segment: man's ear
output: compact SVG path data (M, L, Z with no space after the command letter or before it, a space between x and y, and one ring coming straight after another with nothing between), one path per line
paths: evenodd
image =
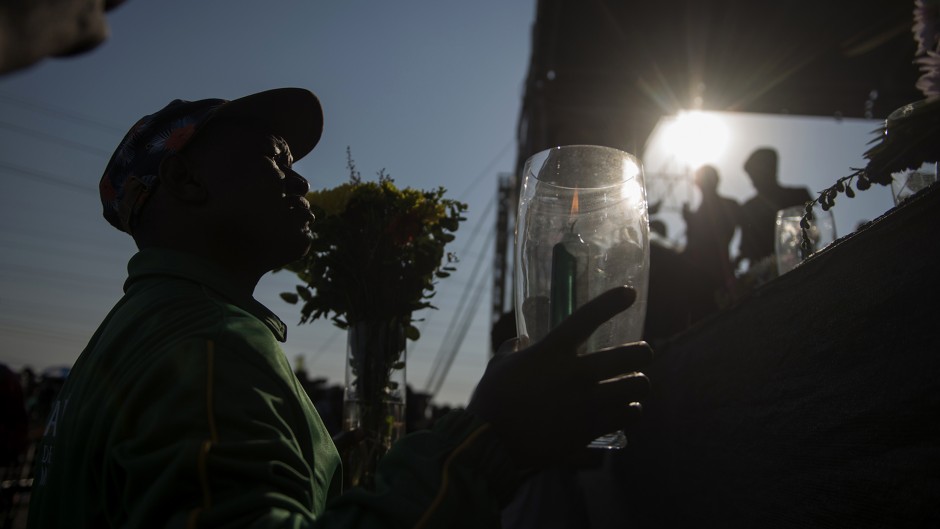
M196 172L192 170L186 160L178 154L171 154L162 160L159 170L160 186L178 200L196 204L205 202L208 196L208 191Z

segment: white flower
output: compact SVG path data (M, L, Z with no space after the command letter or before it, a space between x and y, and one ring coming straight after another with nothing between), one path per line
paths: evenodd
M940 96L940 0L915 0L913 33L917 44L915 63L918 64L921 76L915 85L926 97Z
M922 74L916 84L916 88L920 90L926 97L931 97L940 95L940 53L929 51L923 56L919 57L914 61L917 63Z
M918 46L915 55L919 56L924 55L930 51L939 51L938 46L940 43L940 32L938 32L938 25L940 25L940 0L915 0L913 33Z

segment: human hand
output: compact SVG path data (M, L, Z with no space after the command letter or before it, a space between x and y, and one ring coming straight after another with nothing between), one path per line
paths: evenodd
M358 454L360 461L369 450L364 442L366 436L364 430L360 428L356 428L352 430L343 430L332 437L332 440L340 457L343 467L348 469L353 467L351 460L354 456ZM348 489L357 485L358 477L354 477L355 472L343 472L343 488Z
M653 350L644 342L622 345L578 356L578 347L603 323L632 304L636 297L635 290L619 286L580 307L539 342L516 352L498 355L491 360L469 404L467 409L489 423L500 438L521 470L535 469L557 460L588 444L593 439L621 428L636 420L642 408L637 402L649 392L649 380L639 371L651 362ZM513 347L512 340L503 347Z
M359 428L351 430L345 430L340 432L332 437L333 442L342 459L345 461L350 451L358 446L365 438L365 431Z

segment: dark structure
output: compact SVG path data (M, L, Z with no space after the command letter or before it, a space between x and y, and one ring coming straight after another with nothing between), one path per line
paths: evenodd
M639 153L658 118L684 108L803 115L884 118L894 109L923 97L915 88L918 72L913 62L915 46L912 34L913 0L874 0L863 2L850 0L769 2L765 0L680 0L666 3L631 0L539 0L532 32L532 49L518 129L517 177L526 158L551 146L570 144L599 144ZM497 269L509 270L508 247L497 248ZM512 217L518 197L513 192L504 205ZM494 306L494 319L500 308Z
M533 34L531 56L519 128L519 160L558 144L600 143L637 153L659 116L690 108L752 112L884 118L893 109L923 97L913 88L918 74L913 64L915 45L911 30L913 2L893 0L849 1L681 0L675 2L539 0Z
M934 331L940 312L933 298L940 289L940 257L935 226L940 225L940 190L936 186L831 246L792 271L763 285L737 304L657 343L657 355L651 370L652 394L644 406L644 421L629 434L629 448L608 455L606 473L592 471L582 485L596 481L606 486L591 490L590 527L855 527L940 527L940 339ZM555 145L592 143L639 153L658 118L684 108L883 119L894 109L924 97L915 88L912 0L830 1L679 0L674 2L539 0L532 38L532 53L518 130L518 170L530 155ZM539 507L550 510L566 498L545 497ZM503 205L514 216L516 194Z
M940 523L940 395L940 335L935 330L940 311L933 298L940 289L940 249L935 228L940 222L940 188L933 187L767 284L738 306L705 320L659 347L650 375L653 385L640 427L630 435L630 448L615 455L612 476L619 481L619 504L611 504L628 527L831 527L878 528L937 527Z

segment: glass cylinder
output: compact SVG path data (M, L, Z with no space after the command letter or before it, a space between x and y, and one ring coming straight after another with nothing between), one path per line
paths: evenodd
M819 204L814 204L811 215L807 219L807 237L808 248L803 248L803 232L801 223L806 211L804 206L794 206L777 211L775 225L775 256L778 275L782 275L791 270L812 254L831 244L836 238L836 232L833 211L824 211Z
M344 456L344 479L346 486L372 486L379 460L388 452L394 442L405 434L406 372L405 366L406 354L405 319L389 319L385 320L350 323L348 331L346 381L344 394L343 429L347 431L359 429L364 433L363 440L351 448Z
M909 145L905 147L907 152L902 156L898 154L898 161L909 156L914 157L916 149L916 141L922 141L923 130L930 130L934 122L938 102L937 98L927 98L903 106L891 112L885 120L884 135L896 137L895 142L899 144L907 138ZM896 206L901 204L906 199L936 182L940 168L940 163L934 162L926 162L917 167L896 172L891 174L892 197Z
M600 349L641 339L646 312L649 259L649 229L646 194L642 168L638 159L626 152L603 146L576 145L552 148L534 155L525 163L516 224L514 297L518 335L533 341L539 340L579 306L614 287L628 285L636 290L637 298L633 305L598 328L589 338L581 353L589 353ZM597 439L591 446L607 448L621 448L627 443L622 431Z
M892 195L895 205L898 205L911 196L937 182L940 164L933 162L928 162L923 164L917 169L906 170L892 173Z

